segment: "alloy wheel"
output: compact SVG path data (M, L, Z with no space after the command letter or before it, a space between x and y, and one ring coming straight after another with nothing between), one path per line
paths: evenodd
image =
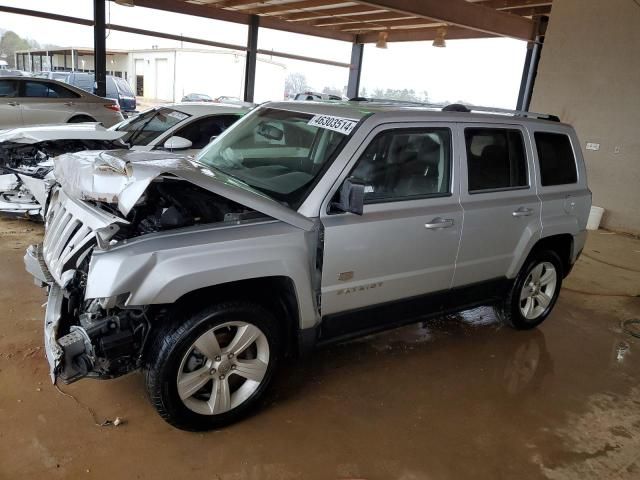
M555 295L557 283L557 272L553 264L549 262L542 262L537 265L531 270L522 287L520 295L520 311L524 318L528 320L534 320L543 315L551 303Z
M267 371L270 353L269 344L266 336L258 327L250 323L234 321L224 323L213 328L200 335L183 356L176 379L178 394L185 406L196 413L204 415L218 415L232 410L248 399L259 387Z

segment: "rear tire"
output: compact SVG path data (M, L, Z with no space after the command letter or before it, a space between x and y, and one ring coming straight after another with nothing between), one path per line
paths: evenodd
M79 116L75 116L68 120L68 123L85 123L89 122L93 123L97 121L93 118L89 116L85 115L77 115Z
M146 354L144 373L147 392L151 402L163 419L177 428L190 431L203 431L219 428L238 421L251 413L261 402L271 382L282 352L281 337L274 317L269 311L257 304L242 302L229 302L206 307L189 313L180 312L181 317L159 328Z
M534 328L542 323L551 312L557 300L561 287L563 275L562 263L559 257L553 250L543 250L532 253L523 266L505 300L498 308L502 320L515 329L524 330Z

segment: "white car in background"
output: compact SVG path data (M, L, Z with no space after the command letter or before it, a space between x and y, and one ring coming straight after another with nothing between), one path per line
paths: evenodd
M97 96L75 87L55 80L29 77L17 77L0 77L0 129L13 128L32 125L68 123L97 122L109 127L122 121L123 117L118 104L112 100Z
M0 212L16 216L40 218L42 206L46 200L49 185L53 183L53 158L59 155L87 150L130 149L140 151L162 150L177 151L185 155L195 154L237 120L250 109L242 106L206 103L190 103L158 106L106 129L95 123L68 125L53 125L26 127L0 131Z
M126 132L121 140L129 145L131 149L145 151L160 149L170 150L200 150L251 109L249 107L241 105L206 102L185 102L158 106L145 111L112 127L111 130ZM188 151L185 154L193 153Z

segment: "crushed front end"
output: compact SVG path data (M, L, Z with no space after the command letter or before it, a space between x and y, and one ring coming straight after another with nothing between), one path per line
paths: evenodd
M144 308L125 308L128 293L124 293L110 298L86 299L85 294L91 254L94 249L107 247L111 239L121 228L126 227L127 221L85 202L73 199L58 188L53 193L45 216L46 228L43 244L29 247L25 256L25 268L36 278L36 283L48 289L48 298L45 316L44 334L46 355L49 362L52 382L59 378L67 384L84 377L111 378L121 375L139 367L142 349L149 330L149 322Z

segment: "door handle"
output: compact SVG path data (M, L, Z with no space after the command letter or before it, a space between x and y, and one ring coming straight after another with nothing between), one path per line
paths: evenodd
M521 207L516 210L512 212L513 217L518 217L529 216L533 214L533 209L524 207Z
M63 104L67 106L71 107L69 106L73 106L76 104L73 102L66 102Z
M12 106L18 106L21 104L17 102L15 102L11 101L13 102L8 102L7 105Z
M448 228L454 225L454 220L452 219L448 219L437 217L431 221L431 222L424 225L426 229L433 229Z

